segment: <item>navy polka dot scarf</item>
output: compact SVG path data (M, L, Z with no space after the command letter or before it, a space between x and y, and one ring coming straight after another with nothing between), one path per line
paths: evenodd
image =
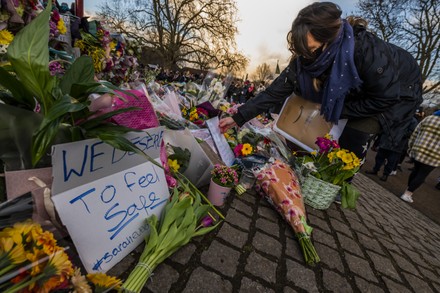
M327 121L337 124L342 111L345 97L349 90L360 86L362 82L359 77L357 70L354 63L354 44L353 29L344 18L343 20L342 29L334 42L329 45L313 63L309 64L303 64L306 62L301 62L301 58L297 58L298 80L303 98L316 102L321 103L321 113ZM313 88L312 79L320 76L325 72L329 72L329 75L318 93Z

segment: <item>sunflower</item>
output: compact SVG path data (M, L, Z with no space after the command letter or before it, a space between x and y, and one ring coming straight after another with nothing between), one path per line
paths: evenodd
M95 287L94 293L99 293L107 291L110 289L114 289L118 290L123 282L121 280L115 277L109 276L103 273L96 273L94 274L87 274L87 279L91 282L92 282Z

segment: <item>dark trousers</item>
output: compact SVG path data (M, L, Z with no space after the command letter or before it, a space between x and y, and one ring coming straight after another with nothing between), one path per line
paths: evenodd
M376 155L375 160L375 164L373 168L374 171L379 171L381 167L385 162L385 160L387 161L385 165L383 174L385 175L389 175L396 167L399 161L401 154L401 153L390 150L379 148Z
M368 150L371 142L375 135L373 134L366 133L349 127L345 127L338 141L341 148L346 149L352 152L363 162L367 154L367 150Z
M414 160L414 168L411 173L408 180L408 186L407 190L411 192L413 192L423 184L426 178L436 167L424 164L418 161Z

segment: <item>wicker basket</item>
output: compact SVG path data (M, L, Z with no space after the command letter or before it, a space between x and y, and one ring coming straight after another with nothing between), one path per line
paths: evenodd
M304 200L306 204L316 209L321 209L319 210L327 209L335 199L341 187L322 180L310 175L305 178L301 187Z

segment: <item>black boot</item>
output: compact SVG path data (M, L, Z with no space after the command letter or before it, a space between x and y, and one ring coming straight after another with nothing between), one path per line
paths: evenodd
M435 187L435 188L440 190L440 182L438 182Z
M388 175L384 174L383 174L381 178L380 176L380 180L383 181L387 181Z

